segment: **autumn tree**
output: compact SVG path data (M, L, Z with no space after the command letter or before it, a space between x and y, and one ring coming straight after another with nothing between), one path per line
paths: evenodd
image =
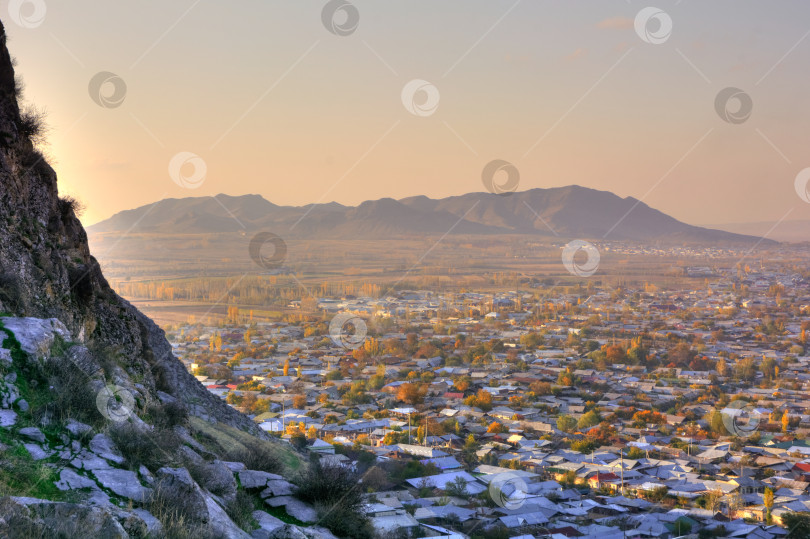
M458 391L463 392L467 391L470 387L471 382L470 378L465 376L466 377L459 377L454 380L454 385Z
M298 409L302 409L306 407L307 403L307 396L299 394L293 397L293 408Z
M769 520L771 519L771 511L774 504L774 491L770 488L765 488L763 495L763 505L765 506L767 513L766 519Z
M493 398L491 393L481 388L475 395L472 395L464 399L464 404L468 406L476 407L485 412L491 411Z
M413 383L405 383L400 385L397 391L397 399L403 402L413 405L422 404L427 393L427 387L421 384Z

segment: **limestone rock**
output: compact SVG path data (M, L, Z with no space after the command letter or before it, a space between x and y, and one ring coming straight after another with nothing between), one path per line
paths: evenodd
M91 440L89 444L90 451L102 458L116 464L122 464L125 460L112 440L106 434L98 433Z
M0 521L0 536L5 537L100 537L114 539L127 539L129 535L109 511L100 507L19 497L11 497L0 500L0 513L3 517Z
M293 494L294 486L286 480L270 480L267 484L267 488L259 495L263 498L267 498L273 496L288 496Z
M257 521L260 530L264 530L269 536L269 532L272 532L286 525L283 521L263 511L254 511L252 514L253 518Z
M137 475L133 471L112 468L108 469L96 470L94 473L97 479L102 486L120 496L141 503L145 502L151 493L151 489L142 486L139 481Z
M293 498L284 506L286 513L302 522L316 522L318 519L317 511L311 506L297 499Z
M14 411L6 409L7 410L0 410L0 427L7 428L13 427L16 423L17 414Z
M253 470L244 470L239 472L238 472L240 483L244 489L265 488L270 480L280 480L284 477L266 472Z
M97 484L92 479L80 475L74 471L68 468L63 468L60 473L60 479L55 484L58 489L64 491L71 490L75 490L83 488L98 488Z
M225 511L210 495L206 495L205 499L208 512L208 522L211 530L215 536L237 539L248 539L250 536L235 524L229 517Z
M78 438L94 430L90 426L72 419L67 422L65 427L68 432L74 437Z
M45 435L38 428L34 427L26 427L19 430L19 434L31 440L41 443L45 443L46 441Z
M237 487L237 483L234 475L223 462L219 460L215 460L200 467L201 472L200 485L212 493L226 500L231 500L236 495Z
M193 480L186 468L176 468L162 467L156 473L156 480L154 490L155 496L162 502L176 504L175 509L186 518L195 523L207 523L209 519L208 503L201 489Z
M31 456L34 461L43 460L53 455L55 453L52 451L44 448L37 444L33 443L24 443L23 446L28 452Z
M37 358L44 358L48 356L57 336L66 341L71 341L71 334L61 321L55 318L44 319L27 317L23 318L6 317L2 319L3 326L12 332L19 343L22 350Z

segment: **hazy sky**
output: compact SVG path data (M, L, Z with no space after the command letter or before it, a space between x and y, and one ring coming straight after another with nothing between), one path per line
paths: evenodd
M810 218L810 205L797 196L793 178L810 163L807 145L810 134L810 2L659 0L660 11L638 34L633 21L648 4L635 1L357 0L334 16L337 35L323 25L324 0L265 0L13 1L3 0L1 14L26 87L25 100L47 110L51 132L47 151L60 177L60 190L78 196L88 207L83 221L88 225L119 211L169 197L257 193L277 204L301 205L317 201L356 204L362 200L423 194L434 198L483 190L481 171L493 158L509 161L520 170L520 189L578 184L632 196L689 223L705 223ZM727 122L716 112L716 96L726 87L740 88L754 105L748 119L733 120L741 101L729 100ZM171 159L182 151L200 156L179 169L198 189L180 187L168 172ZM402 89L416 78L436 87L430 96L421 90L403 104ZM99 71L117 75L100 76L91 93L91 81ZM352 8L360 15L353 30Z

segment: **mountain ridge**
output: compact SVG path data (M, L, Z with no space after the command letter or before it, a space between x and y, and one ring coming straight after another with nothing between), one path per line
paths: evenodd
M87 228L89 234L121 233L125 232L142 233L185 234L269 230L286 237L302 237L371 239L415 235L471 234L526 234L552 237L609 240L662 241L702 243L726 242L771 244L775 242L760 237L691 225L678 220L631 196L621 197L611 192L571 185L566 187L536 188L505 195L476 192L436 199L421 195L395 199L389 197L365 201L355 206L347 206L333 202L300 206L277 205L256 194L234 196L221 194L204 197L171 198L120 212Z

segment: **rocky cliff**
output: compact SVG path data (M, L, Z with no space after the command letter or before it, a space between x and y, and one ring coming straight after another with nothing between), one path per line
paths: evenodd
M35 144L42 131L39 115L19 108L18 87L3 28L0 23L0 537L270 537L331 538L331 532L314 524L328 520L311 506L294 497L299 488L284 477L301 481L302 474L317 471L287 444L271 440L248 419L205 390L174 356L162 330L110 288L88 246L86 233L76 215L76 201L59 197L56 174ZM353 478L345 484L353 488L358 482Z
M0 311L16 315L60 319L77 341L97 350L105 349L123 355L121 363L129 373L138 373L141 383L152 393L159 390L182 399L198 414L206 414L239 428L256 430L252 422L207 392L173 356L162 330L114 292L107 283L96 260L90 253L85 232L75 213L76 204L71 198L59 198L56 174L34 143L39 130L37 114L20 110L17 100L18 87L4 32L0 40Z

